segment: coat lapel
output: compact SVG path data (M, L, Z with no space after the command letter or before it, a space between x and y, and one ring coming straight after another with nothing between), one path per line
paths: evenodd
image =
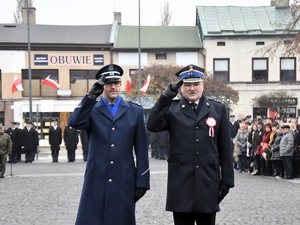
M110 111L107 107L102 100L100 100L95 104L98 104L94 107L98 110L105 116L109 119L112 120L114 119Z
M129 108L129 103L125 101L124 101L122 98L118 108L115 116L113 120L115 121L116 120L122 116Z
M181 109L182 113L188 117L192 118L196 120L197 118L197 116L190 106L188 102L185 98L182 97L180 100L180 104L179 105Z
M129 106L128 102L127 102L122 99L117 110L115 117L113 117L111 112L110 111L107 107L102 100L98 101L97 106L96 104L96 109L98 110L105 116L112 121L114 121L121 117L124 113L128 110Z
M200 107L197 119L197 122L204 118L210 111L210 107L207 97L204 96L204 98L202 106Z

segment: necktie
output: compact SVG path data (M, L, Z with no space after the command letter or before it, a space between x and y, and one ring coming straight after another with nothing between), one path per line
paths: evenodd
M195 102L191 102L193 103L190 103L191 107L197 116L198 113L197 112L197 104Z

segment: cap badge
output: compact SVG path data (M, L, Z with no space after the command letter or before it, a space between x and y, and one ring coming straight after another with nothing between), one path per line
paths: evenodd
M212 117L208 117L206 120L206 124L209 128L209 135L210 137L214 137L214 128L216 125L216 120Z
M185 107L185 105L183 105L180 107L184 109Z

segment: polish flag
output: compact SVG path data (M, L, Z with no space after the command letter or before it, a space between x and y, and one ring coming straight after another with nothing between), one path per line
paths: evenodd
M14 81L12 85L12 93L15 93L17 91L23 91L22 83L20 79L16 76L14 77Z
M126 92L129 94L131 91L131 87L132 81L130 76L129 74L126 84Z
M142 93L143 96L146 92L150 83L150 73L147 77L147 78L144 85L140 90Z
M58 89L60 86L57 82L51 79L50 78L51 75L49 75L46 79L42 80L41 84L44 85L52 87L50 88Z

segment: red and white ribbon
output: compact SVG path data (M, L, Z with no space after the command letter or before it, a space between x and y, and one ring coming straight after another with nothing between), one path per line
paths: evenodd
M214 137L214 128L216 125L216 120L214 118L210 117L209 116L206 120L206 124L209 128L209 135L210 137Z

